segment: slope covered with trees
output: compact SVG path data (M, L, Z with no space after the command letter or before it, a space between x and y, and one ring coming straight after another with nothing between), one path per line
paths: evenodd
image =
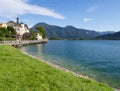
M120 40L120 31L112 34L108 34L102 35L98 37L96 37L96 39L100 39L113 40Z
M86 38L92 38L98 36L100 36L99 32L94 31L90 30L83 29L79 29L72 26L61 27L47 24L45 23L39 23L37 24L30 29L36 31L36 27L41 26L45 28L46 36L49 38L58 38L71 39L69 38L73 39Z

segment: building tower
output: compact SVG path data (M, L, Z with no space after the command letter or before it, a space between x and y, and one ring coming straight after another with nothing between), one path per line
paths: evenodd
M17 22L15 23L19 24L19 18L15 18L17 19Z

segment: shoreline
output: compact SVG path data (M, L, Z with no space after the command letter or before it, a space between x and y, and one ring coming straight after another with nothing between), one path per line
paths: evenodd
M27 55L38 60L38 61L44 62L44 63L48 64L50 66L58 69L58 70L64 71L69 73L72 73L73 75L77 77L81 77L81 78L88 79L88 80L92 80L97 82L96 80L89 78L88 76L84 76L85 75L79 74L67 69L67 68L64 68L60 66L44 60L27 53L28 52L22 51L22 50L18 50L24 54ZM113 88L115 91L120 91L120 89ZM102 83L103 85L104 83ZM101 82L98 82L101 83ZM108 86L108 85L107 86ZM111 87L112 88L112 87Z
M12 90L16 91L21 90L34 90L38 91L41 90L43 91L48 90L52 91L56 90L65 91L73 91L73 90L77 91L81 90L86 91L97 91L95 90L104 91L114 91L114 89L106 85L93 80L83 79L85 78L78 77L72 74L51 66L44 62L40 61L34 57L33 56L39 57L37 58L41 59L43 55L41 55L41 57L34 55L30 53L25 50L20 51L20 50L11 46L9 46L1 45L0 48L1 52L0 53L0 57L1 65L0 63L1 72L1 76L0 74L1 80L0 79L1 83L0 85L2 87L0 88L2 91L6 91L6 88L12 91ZM21 51L27 52L28 53L27 55ZM30 55L33 55L32 58ZM44 60L45 61L48 59ZM13 54L15 55L12 55Z
M79 77L90 80L94 80L88 77L89 76L84 76L80 74L79 74L67 69L68 68L64 68L60 66L47 61L44 61L44 60L29 54L21 50L19 51L33 58L37 59L37 60L48 64L48 65L63 71L71 73L76 76Z

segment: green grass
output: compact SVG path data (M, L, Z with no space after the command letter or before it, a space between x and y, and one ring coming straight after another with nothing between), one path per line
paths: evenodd
M10 46L0 45L0 91L112 91L114 90L109 87L107 87L107 86L97 82L89 80L74 76L73 74L65 72L50 66L47 64L43 62L41 62L36 59L30 57L22 53L18 50Z

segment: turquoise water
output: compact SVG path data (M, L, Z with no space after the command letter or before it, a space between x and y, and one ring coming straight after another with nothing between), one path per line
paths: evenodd
M39 58L50 62L61 66L62 67L69 69L77 73L87 76L91 78L109 85L110 86L117 88L120 88L120 41L116 41L100 40L73 40L75 41L69 40L62 40L58 41L52 40L54 41L50 41L46 44L42 44L26 46L21 48L20 49L30 54Z

